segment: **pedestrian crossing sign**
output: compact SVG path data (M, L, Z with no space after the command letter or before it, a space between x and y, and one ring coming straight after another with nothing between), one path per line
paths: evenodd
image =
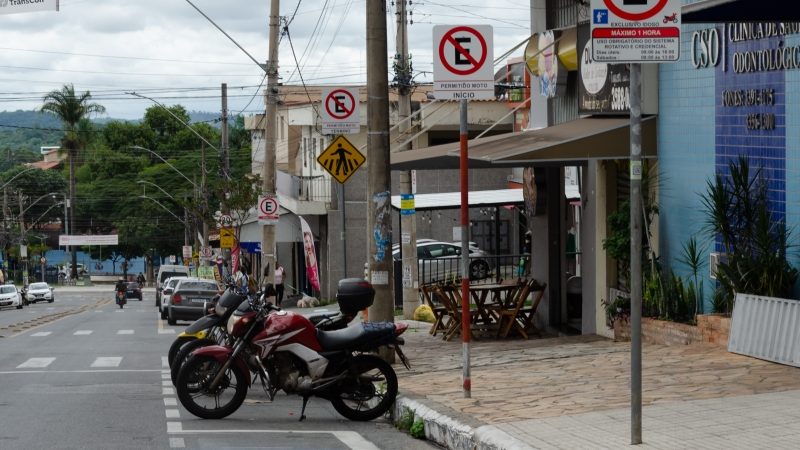
M317 158L318 163L332 176L340 183L345 183L355 171L365 163L366 159L364 155L346 138L340 135L336 137L326 149Z

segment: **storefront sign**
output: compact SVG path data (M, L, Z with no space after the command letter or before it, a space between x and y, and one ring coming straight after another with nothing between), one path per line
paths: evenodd
M731 23L721 26L692 32L690 47L692 64L697 69L721 66L723 72L746 73L791 70L800 69L800 46L787 46L783 38L789 35L800 34L800 23ZM780 40L765 48L758 46L740 46L728 56L728 49L735 44L764 40L770 38L780 38Z
M611 64L593 61L591 48L592 42L589 36L589 26L583 25L578 28L578 47L581 51L579 61L578 105L580 114L626 114L630 111L629 92L630 71L628 64Z
M594 61L644 63L651 62L673 62L678 60L680 56L681 16L681 0L590 0L592 54Z

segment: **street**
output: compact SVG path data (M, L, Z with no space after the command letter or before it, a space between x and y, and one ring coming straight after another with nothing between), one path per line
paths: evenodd
M306 421L299 422L301 398L279 393L274 402L270 403L258 384L251 389L242 408L226 419L215 421L198 419L182 408L177 400L169 378L166 356L170 344L188 322L171 327L158 318L152 290L146 291L142 302L130 299L122 310L112 302L112 288L56 288L54 303L34 303L20 310L4 309L0 312L0 402L3 408L3 425L0 431L0 448L8 449L73 448L87 449L252 448L359 449L427 449L436 447L400 432L385 418L365 423L351 422L338 415L328 403L320 399L309 401Z

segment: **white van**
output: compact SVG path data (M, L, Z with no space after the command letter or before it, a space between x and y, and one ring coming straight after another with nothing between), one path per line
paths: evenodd
M162 264L159 269L156 279L156 305L160 311L161 301L161 290L162 290L164 281L172 277L189 277L189 269L187 266L179 265L166 265Z

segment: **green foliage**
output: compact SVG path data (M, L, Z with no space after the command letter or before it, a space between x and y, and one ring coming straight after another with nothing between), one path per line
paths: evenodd
M425 432L424 423L422 419L416 419L413 424L410 428L410 435L417 439L425 439Z
M701 198L706 212L706 230L719 239L724 255L717 268L718 290L714 296L715 312L731 313L734 297L737 292L757 295L789 298L799 272L788 264L789 232L783 219L776 218L769 209L767 186L760 168L751 175L748 161L744 156L729 164L729 176L716 175L713 181L708 181L706 192Z
M396 425L399 430L409 432L414 422L414 411L407 407L403 407L402 413L400 417L396 423Z
M703 302L704 297L703 292L703 282L699 275L701 270L705 264L703 256L706 252L705 247L699 248L695 237L691 237L684 247L679 261L688 267L693 275L688 287L691 291L692 300L694 304L695 315L704 313Z

